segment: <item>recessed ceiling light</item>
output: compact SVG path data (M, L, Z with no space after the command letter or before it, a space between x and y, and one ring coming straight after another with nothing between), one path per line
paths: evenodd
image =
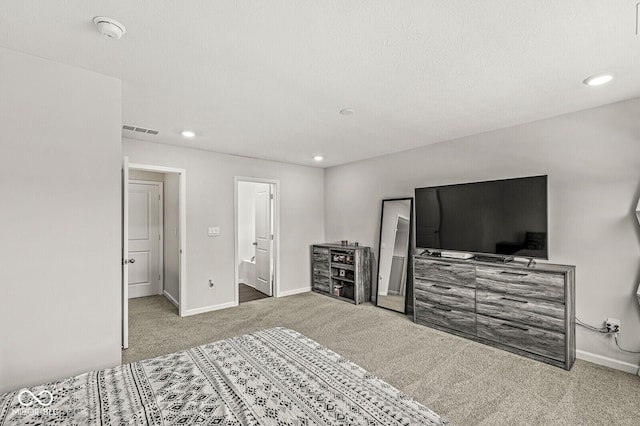
M124 25L114 19L105 17L98 16L93 19L94 23L97 27L101 34L110 38L120 39L126 31L126 29Z
M323 159L323 156L317 155L313 157L314 160L319 162L320 161L324 160Z
M182 136L189 138L191 138L195 136L195 133L193 131L185 130L181 132Z
M351 115L355 113L355 110L351 108L346 108L341 110L338 112L342 115Z
M598 74L590 76L583 81L584 84L591 86L596 86L605 84L609 82L614 78L611 74Z

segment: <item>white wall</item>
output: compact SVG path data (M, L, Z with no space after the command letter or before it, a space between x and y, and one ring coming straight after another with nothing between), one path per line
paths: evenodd
M625 348L640 351L640 309L634 296L639 278L640 265L639 228L633 212L640 195L640 99L624 102L487 133L467 137L418 149L326 169L325 223L327 240L359 240L362 245L371 245L377 255L377 235L380 217L380 199L412 195L415 187L544 174L549 174L549 227L550 262L577 265L576 293L577 317L594 325L601 325L607 316L622 320L620 341ZM639 363L640 356L618 352L611 337L589 332L577 326L577 350L609 358L603 362Z
M310 285L310 264L309 245L324 241L324 169L306 167L160 144L123 139L123 153L133 163L149 164L186 169L187 237L187 311L225 306L235 302L234 263L235 244L234 229L234 177L239 176L280 180L280 292L287 292L308 289ZM207 237L207 227L220 227L221 235L217 237ZM214 279L215 285L213 289L209 288L208 279Z
M145 171L141 170L129 170L129 180L143 180L155 182L163 182L164 184L165 179L165 175L162 173Z
M118 80L84 70L0 48L0 157L3 161L0 170L1 221L3 228L0 243L0 284L2 291L0 307L0 392L116 365L121 363L121 285L120 221L121 203L121 85Z

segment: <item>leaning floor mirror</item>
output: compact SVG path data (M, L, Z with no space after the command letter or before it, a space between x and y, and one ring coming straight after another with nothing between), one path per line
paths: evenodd
M407 286L407 273L410 260L410 239L412 226L413 198L399 198L382 200L382 208L378 260L378 280L376 306L399 312L405 313Z

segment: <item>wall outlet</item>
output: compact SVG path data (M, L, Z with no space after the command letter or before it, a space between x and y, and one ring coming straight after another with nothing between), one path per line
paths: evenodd
M607 318L605 322L605 325L608 333L620 333L620 320L611 318Z
M209 279L209 288L213 288L214 287L214 283L213 279Z

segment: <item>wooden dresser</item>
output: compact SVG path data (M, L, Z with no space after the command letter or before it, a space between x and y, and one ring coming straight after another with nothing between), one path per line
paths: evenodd
M312 274L312 290L319 293L352 303L357 304L369 301L371 296L371 259L369 247L334 244L319 244L311 246Z
M529 268L523 263L492 264L474 261L414 256L414 322L449 332L569 370L575 361L575 295L574 288L575 266L539 264Z

